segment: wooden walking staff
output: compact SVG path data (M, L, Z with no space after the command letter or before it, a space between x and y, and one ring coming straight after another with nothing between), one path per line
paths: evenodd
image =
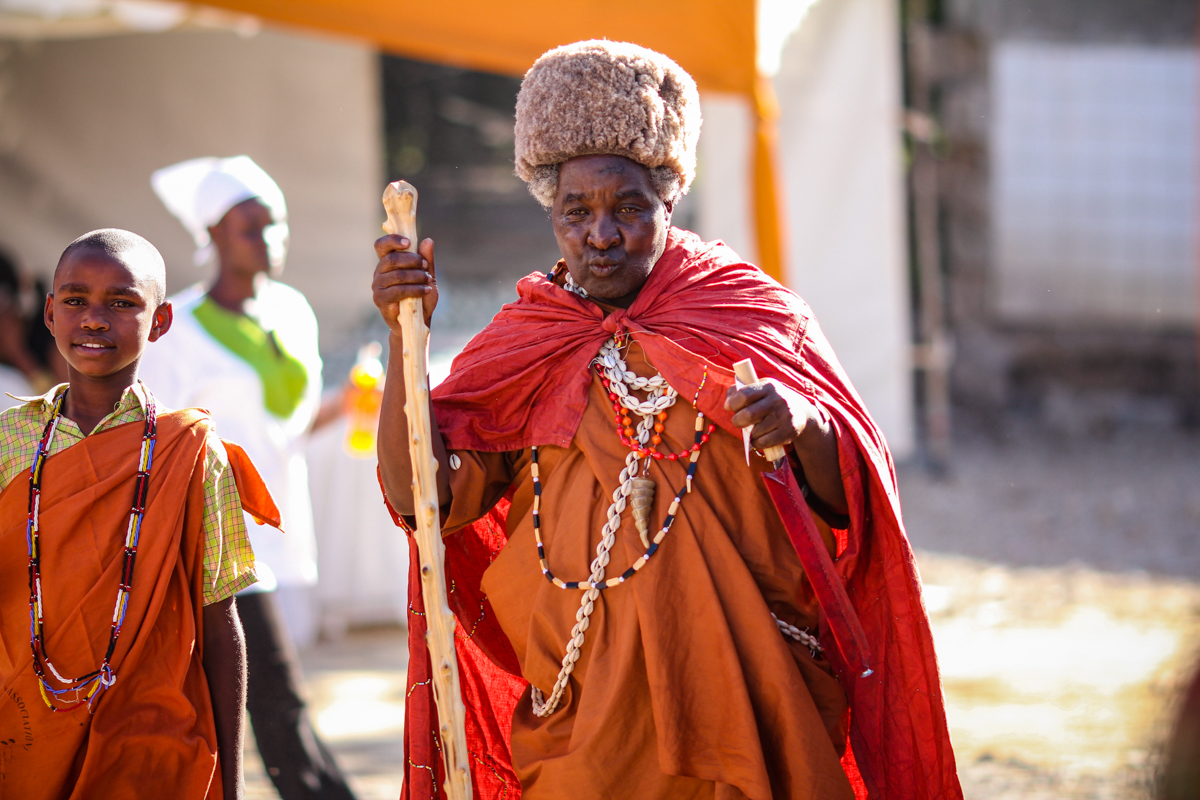
M405 411L408 422L410 455L412 463L416 532L427 626L426 638L431 660L431 683L438 716L446 778L445 792L449 800L469 800L473 797L465 733L465 708L462 700L454 639L455 619L448 605L444 565L444 547L440 530L440 508L436 478L437 465L432 446L427 360L429 331L425 322L421 298L407 298L401 301L399 320L402 330L404 376L406 391ZM388 185L382 200L388 217L383 232L406 237L409 241L408 251L417 252L416 217L417 192L408 182L398 181Z

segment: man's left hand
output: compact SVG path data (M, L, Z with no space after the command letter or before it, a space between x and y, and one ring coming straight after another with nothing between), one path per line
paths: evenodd
M735 412L731 420L739 429L753 426L751 434L751 445L761 450L768 447L785 445L795 442L810 425L820 425L821 419L814 405L797 392L772 379L738 389L730 388L727 393L725 409Z
M751 444L760 450L770 447L793 444L809 486L831 511L840 515L848 513L847 499L840 469L837 437L830 419L822 414L813 403L797 392L774 380L768 380L737 390L729 388L725 408L734 412L732 423L739 428L751 427Z

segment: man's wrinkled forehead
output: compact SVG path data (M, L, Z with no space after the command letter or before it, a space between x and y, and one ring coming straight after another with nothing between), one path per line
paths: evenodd
M648 192L638 189L628 189L611 195L618 201L629 200L653 201L655 197L652 192ZM564 193L562 202L565 204L585 201L599 193L595 188L590 188Z
M564 202L582 201L600 192L609 193L616 187L615 198L619 200L628 199L642 199L651 200L656 197L650 178L649 171L642 165L622 156L594 154L572 158L560 166L560 188Z

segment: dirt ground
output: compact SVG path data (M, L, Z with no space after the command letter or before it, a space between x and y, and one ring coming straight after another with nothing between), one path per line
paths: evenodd
M949 719L967 800L1147 799L1179 691L1200 661L1200 437L1161 431L1121 434L1105 440L1058 438L1032 432L1006 439L959 442L950 475L936 479L915 465L900 468L900 483L909 534L916 547L943 672ZM304 655L315 717L363 800L397 797L400 783L405 654L403 630L358 631L340 642L323 643ZM247 774L252 799L275 797L252 751Z
M1124 431L1104 441L1031 433L1000 440L960 443L951 474L940 481L914 466L900 469L900 483L909 534L917 550L943 673L950 723L966 797L974 800L1049 798L1148 798L1180 691L1200 662L1200 437L1165 431Z
M406 688L407 632L401 628L379 628L354 631L339 641L324 641L302 654L310 709L314 723L338 760L359 800L396 800L400 795L403 763L403 717ZM246 759L247 800L276 800L278 796L264 771L255 749L252 735L248 731Z

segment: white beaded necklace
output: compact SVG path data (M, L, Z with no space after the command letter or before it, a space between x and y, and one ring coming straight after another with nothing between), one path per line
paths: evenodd
M648 469L650 457L643 468L636 451L631 450L618 477L619 484L613 493L589 576L588 586L583 595L558 676L548 699L536 686L530 690L534 713L540 717L547 717L556 709L579 657L594 608L605 580L605 574L622 516L631 495L636 495L647 516L653 499L653 482L647 477L637 477ZM614 336L603 344L597 359L621 405L631 413L641 417L636 429L637 442L644 448L649 446L656 415L674 404L679 394L659 373L646 379L631 372L622 358ZM587 297L586 291L577 285L568 273L565 278L565 288L581 297ZM639 400L631 391L649 392L646 401ZM643 544L650 545L646 532L641 532Z

